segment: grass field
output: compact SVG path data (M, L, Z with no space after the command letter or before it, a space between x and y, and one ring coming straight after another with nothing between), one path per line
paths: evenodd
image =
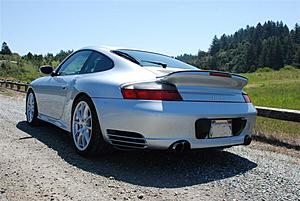
M249 83L245 89L245 90L250 96L254 105L259 106L263 106L280 108L293 109L300 110L300 70L294 69L296 70L284 70L271 72L255 73L242 74L249 79ZM265 136L269 138L275 139L292 144L300 145L300 123L277 120L262 117L258 117L257 120L255 130L256 134Z
M270 72L241 74L249 79L249 83L244 90L249 94L254 105L259 106L275 107L280 108L293 109L300 110L300 72L299 68L294 70L285 70Z

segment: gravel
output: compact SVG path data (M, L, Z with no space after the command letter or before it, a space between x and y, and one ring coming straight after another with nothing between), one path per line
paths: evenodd
M205 150L182 154L176 154L155 151L133 152L116 152L112 154L95 158L84 158L77 155L72 147L70 136L65 132L53 126L46 124L36 128L29 127L25 122L24 107L24 96L9 97L0 94L0 200L300 200L300 152L255 142L248 146L240 146L227 149L223 151Z

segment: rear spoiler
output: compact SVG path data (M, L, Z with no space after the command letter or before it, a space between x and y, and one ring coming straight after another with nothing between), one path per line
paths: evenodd
M184 70L182 71L178 71L169 73L169 74L157 77L157 78L161 78L167 76L178 73L187 72L206 72L212 74L214 73L226 75L234 76L242 78L248 80L248 78L240 75L238 74L221 71L211 70ZM226 77L225 75L224 77Z
M166 82L177 85L203 86L217 87L222 88L227 88L242 89L248 83L248 79L245 77L235 74L227 73L227 72L208 70L188 70L184 71L178 71L169 73L169 74L157 77L159 79Z

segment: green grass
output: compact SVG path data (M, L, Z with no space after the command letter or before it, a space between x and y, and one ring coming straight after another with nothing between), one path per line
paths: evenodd
M250 95L251 99L255 106L260 106L280 108L300 110L300 70L294 69L296 70L284 70L268 72L251 73L241 74L249 79L249 83L244 90ZM291 122L266 118L258 117L256 122L255 131L256 135L261 135L289 143L299 145L300 143L300 123L295 122Z
M255 135L259 135L264 136L270 139L276 139L280 141L295 145L300 145L300 123L296 122L290 122L286 121L267 118L261 117L257 117L255 129L254 128Z
M249 94L254 105L259 106L273 107L289 109L293 109L300 110L300 69L294 70L285 70L269 72L241 74L249 79L249 84L245 87L245 91Z

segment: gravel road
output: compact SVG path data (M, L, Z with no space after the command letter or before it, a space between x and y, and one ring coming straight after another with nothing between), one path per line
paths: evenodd
M70 136L65 132L53 126L46 124L36 128L29 127L25 122L24 107L24 96L11 96L0 95L0 200L300 200L300 151L290 150L256 142L247 147L241 146L219 151L206 150L183 154L176 154L152 151L142 152L116 152L110 155L89 159L78 156L72 148Z

